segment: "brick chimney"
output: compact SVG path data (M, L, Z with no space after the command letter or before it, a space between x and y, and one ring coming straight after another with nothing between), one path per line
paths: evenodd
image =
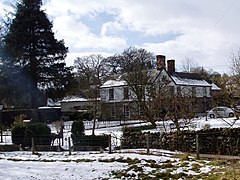
M167 70L170 75L172 75L175 71L175 60L167 60Z
M156 56L157 60L157 70L161 70L161 68L166 68L165 57L164 55L158 55Z

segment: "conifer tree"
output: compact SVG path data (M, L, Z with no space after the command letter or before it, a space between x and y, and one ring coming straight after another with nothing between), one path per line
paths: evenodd
M18 74L25 78L18 84L23 84L31 99L31 107L36 107L39 105L38 101L39 89L43 90L48 93L54 98L58 98L58 96L62 96L64 90L69 83L72 75L71 72L71 67L66 67L66 64L64 60L67 54L68 49L65 45L63 40L58 40L54 37L54 33L52 31L53 24L49 20L45 12L41 8L42 4L42 0L21 0L16 7L16 14L10 25L7 33L4 38L4 44L5 58L2 58L3 64L11 64L13 69L18 69Z

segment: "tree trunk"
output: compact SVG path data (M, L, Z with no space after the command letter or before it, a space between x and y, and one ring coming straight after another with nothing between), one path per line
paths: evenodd
M180 126L178 120L179 119L174 119L173 121L176 127L177 131L180 131Z

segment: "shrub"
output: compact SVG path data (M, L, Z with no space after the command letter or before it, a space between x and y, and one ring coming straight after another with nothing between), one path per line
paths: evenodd
M106 148L108 145L108 136L105 135L101 136L95 136L93 135L89 136L85 136L84 128L84 124L82 120L75 120L72 125L71 131L71 135L74 147L75 146L80 146L101 147Z
M86 134L85 133L84 130L85 132L84 124L82 120L75 120L72 124L71 132L73 136L82 135Z
M24 126L25 125L23 121L27 116L28 115L22 114L19 115L14 118L13 126L15 126L19 125Z
M72 139L74 146L78 140L76 140L80 138L80 137L85 135L84 130L85 130L83 121L81 120L76 120L72 123L71 134Z
M37 145L50 145L51 143L51 130L46 124L40 123L32 123L34 124L29 124L27 127L26 132L27 138L28 136L31 140L32 136L34 139L34 143Z
M22 145L24 144L24 140L26 127L23 125L15 125L14 127L13 125L12 132L12 140L13 144L17 144L18 145L22 144Z
M141 128L137 127L123 127L122 130L123 134L127 134L131 132L141 132Z
M34 138L34 144L37 145L50 145L51 143L51 132L50 128L46 125L41 123L35 123L26 125L16 124L12 129L12 142L15 144L20 145L20 144L25 147L27 146L31 146L31 138Z

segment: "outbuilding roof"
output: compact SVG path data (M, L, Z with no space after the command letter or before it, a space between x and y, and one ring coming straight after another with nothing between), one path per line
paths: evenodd
M127 85L127 82L124 80L109 80L105 82L101 87L102 88L110 87L123 86Z

